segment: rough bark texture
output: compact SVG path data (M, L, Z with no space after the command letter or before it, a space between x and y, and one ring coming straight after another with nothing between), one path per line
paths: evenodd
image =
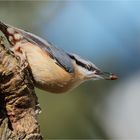
M37 98L34 89L32 78L29 67L23 67L25 66L21 64L20 58L19 60L5 45L0 43L0 140L7 140L30 139L37 140L42 139L38 122L37 121L37 115L40 108L39 109Z

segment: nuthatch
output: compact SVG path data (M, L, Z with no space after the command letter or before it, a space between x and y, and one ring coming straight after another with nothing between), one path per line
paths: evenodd
M55 93L60 93L65 92L79 85L83 82L90 79L94 80L99 79L114 80L118 77L111 73L105 72L103 72L92 63L89 61L80 57L79 55L64 52L61 48L57 48L53 45L39 37L33 34L17 28L13 27L10 25L0 22L0 30L5 36L13 48L9 48L17 55L20 56L21 60L27 59L27 61L31 69L34 82L35 86L41 89Z

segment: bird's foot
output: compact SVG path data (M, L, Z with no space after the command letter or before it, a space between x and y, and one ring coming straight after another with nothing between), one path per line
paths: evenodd
M24 38L21 34L16 31L16 29L9 27L7 30L9 34L9 40L12 45L13 46L9 49L13 52L14 52L15 56L20 59L20 65L22 69L22 70L28 66L27 58L25 52L22 47L22 43L24 42Z

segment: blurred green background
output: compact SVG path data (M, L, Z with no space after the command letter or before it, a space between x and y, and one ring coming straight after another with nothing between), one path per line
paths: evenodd
M127 1L100 0L78 1L70 1L65 0L61 1L49 1L0 1L0 20L4 22L33 33L45 39L68 52L77 53L84 57L89 59L93 62L100 68L106 71L110 71L115 73L119 76L119 80L115 81L90 81L83 84L74 90L64 94L52 94L36 89L36 92L43 112L39 115L39 119L42 135L43 133L44 138L57 139L89 139L87 138L95 139L119 138L123 137L128 138L140 138L140 127L136 125L140 118L135 118L140 114L138 97L140 97L139 88L140 90L138 83L140 82L138 77L140 74L140 17L140 0L135 1L131 0ZM133 114L130 110L134 110ZM134 133L130 130L135 130Z

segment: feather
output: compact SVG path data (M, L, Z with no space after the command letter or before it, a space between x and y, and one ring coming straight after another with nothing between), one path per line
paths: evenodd
M68 54L64 52L63 49L57 48L53 45L45 40L33 34L28 32L21 29L16 28L11 26L12 25L5 24L1 22L0 23L0 30L4 33L7 38L8 39L9 39L9 35L7 31L8 28L12 28L18 33L22 35L24 39L30 42L35 44L39 47L45 51L50 55L52 59L55 59L57 64L59 65L68 72L71 73L75 72L74 71L74 68L72 64L71 58L67 55Z
M96 70L100 71L99 68L98 68L91 62L90 61L83 58L76 54L68 53L68 54L72 60L73 59L76 63L76 64L88 70L89 71L93 71L95 70L98 71Z

